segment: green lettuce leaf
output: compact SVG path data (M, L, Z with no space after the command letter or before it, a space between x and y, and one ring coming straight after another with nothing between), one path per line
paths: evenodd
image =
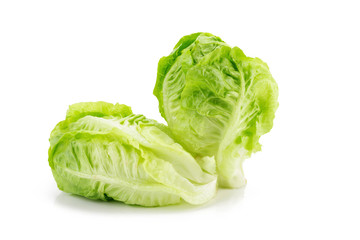
M218 37L208 33L196 33L184 37L178 42L170 55L160 59L158 66L158 72L156 84L154 90L154 95L158 98L160 113L165 119L175 139L195 156L215 156L220 187L242 187L246 182L242 166L243 161L253 153L262 149L259 140L260 136L270 131L273 125L273 121L278 104L278 87L269 70L268 65L259 59L247 57L239 47L231 48Z
M187 152L168 135L168 129L163 125L139 115L132 114L131 109L124 105L101 102L72 104L67 112L65 120L57 124L50 137L49 162L54 177L60 190L93 199L122 201L128 204L135 204L145 206L160 206L179 203L182 199L191 204L203 204L213 197L216 191L216 175L208 173L207 169L211 169L211 165L215 166L215 161L203 170L191 154Z

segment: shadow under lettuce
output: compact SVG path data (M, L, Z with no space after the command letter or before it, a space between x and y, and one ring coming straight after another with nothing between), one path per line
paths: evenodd
M62 207L79 211L83 211L92 213L111 214L127 213L132 214L157 214L161 213L165 214L182 213L199 211L210 208L216 208L220 207L221 209L232 208L232 205L241 203L244 197L245 187L238 189L219 189L215 197L207 203L202 205L193 205L183 202L181 204L158 207L144 207L136 205L129 205L116 201L111 201L107 202L99 200L92 200L79 196L62 192L56 197L55 202L56 206Z

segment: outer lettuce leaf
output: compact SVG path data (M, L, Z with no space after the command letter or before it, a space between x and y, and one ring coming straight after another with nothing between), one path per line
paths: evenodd
M94 103L79 103L70 106L66 119L58 124L53 131L50 138L49 163L58 186L63 191L87 197L91 199L114 200L145 206L160 206L179 203L182 199L191 204L200 204L204 203L213 197L216 191L216 176L205 172L191 155L187 152L168 135L166 127L141 115L134 115L129 107L118 104L114 105L102 102Z
M270 131L278 104L278 87L269 70L267 64L257 58L249 58L237 47L231 48L219 38L208 33L196 33L182 38L169 56L161 58L159 62L157 79L154 91L154 95L158 98L160 112L165 119L175 139L195 156L215 156L219 178L219 186L224 187L242 187L246 182L242 167L243 160L250 157L251 153L261 150L259 140L260 136Z

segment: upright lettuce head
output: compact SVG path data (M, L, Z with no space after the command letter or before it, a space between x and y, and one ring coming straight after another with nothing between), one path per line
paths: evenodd
M70 106L65 120L59 123L52 132L50 138L49 163L58 186L60 190L94 199L109 200L113 199L127 203L148 206L159 206L178 203L182 199L192 204L200 204L206 202L214 196L216 189L216 177L212 174L207 173L211 170L211 160L206 159L206 163L201 167L196 160L168 135L169 131L166 127L141 115L132 114L131 109L124 105L101 102L93 103L79 103Z
M269 70L267 64L257 58L247 57L239 47L230 47L218 37L208 33L196 33L184 37L178 42L170 55L159 60L158 71L154 94L158 99L160 112L165 119L176 140L195 156L215 156L220 186L225 187L240 187L246 183L242 167L243 160L249 157L252 153L260 150L259 137L270 131L273 125L273 121L278 104L278 87Z

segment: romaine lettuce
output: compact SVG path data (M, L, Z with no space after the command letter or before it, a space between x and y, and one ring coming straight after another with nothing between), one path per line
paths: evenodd
M196 33L184 37L178 42L170 55L159 60L158 71L154 94L158 98L160 112L165 119L176 140L195 156L215 156L220 187L242 187L246 182L242 166L243 160L249 157L252 153L260 150L261 146L259 142L260 136L270 131L273 125L273 121L278 104L278 89L277 84L273 78L266 63L257 58L249 58L237 47L230 47L218 37L208 33Z
M50 136L49 163L58 186L60 190L93 199L109 200L113 199L127 203L148 206L158 206L179 203L182 199L191 204L201 204L212 198L216 191L216 176L204 170L214 168L215 160L207 158L198 162L206 162L202 168L195 159L170 137L167 127L143 116L132 114L131 109L124 105L101 102L80 103L69 106L65 120L57 124Z

